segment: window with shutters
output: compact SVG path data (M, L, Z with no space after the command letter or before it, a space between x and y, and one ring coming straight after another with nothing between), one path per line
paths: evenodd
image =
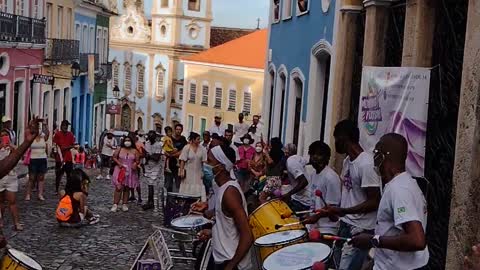
M251 107L252 97L250 89L246 89L248 90L244 91L244 99L243 112L246 113L251 114Z
M164 68L161 64L156 67L156 85L155 96L157 100L162 100L165 96L165 70Z
M196 100L196 85L195 83L191 83L190 86L190 92L189 103L195 104Z
M182 87L180 87L178 93L178 99L179 101L183 101L184 97L184 88Z
M137 97L142 98L144 95L144 82L145 72L145 68L140 62L137 66L137 89L136 93Z
M119 64L115 59L112 63L112 88L119 85Z
M235 111L236 109L236 90L234 89L230 89L229 92L229 103L228 110L231 111Z
M216 87L215 92L215 101L214 108L219 109L221 109L222 101L222 95L223 89L220 87Z
M131 93L132 83L132 66L130 63L126 62L124 65L125 72L124 89L125 95L129 95Z
M188 0L188 10L195 11L199 11L200 9L200 0Z
M209 86L204 84L202 87L202 100L201 105L203 106L207 106L208 108L208 100L209 90Z

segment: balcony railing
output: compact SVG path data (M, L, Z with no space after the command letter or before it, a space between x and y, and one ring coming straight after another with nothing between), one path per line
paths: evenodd
M88 61L89 55L94 55L94 70L98 70L99 68L99 54L91 53L81 53L80 56L80 68L81 72L87 72L88 70Z
M38 44L45 44L45 34L46 24L45 20L41 20L12 14L3 12L0 12L0 41L15 42L31 43Z
M54 64L69 64L73 61L78 61L80 56L79 51L79 40L59 39L48 39L47 42L46 53L45 60L50 62Z

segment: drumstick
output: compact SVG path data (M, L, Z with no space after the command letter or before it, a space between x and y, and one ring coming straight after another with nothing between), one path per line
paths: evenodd
M287 224L277 224L275 225L275 229L277 230L283 227L289 227L298 225L302 224L302 221L298 221L300 222L296 222Z
M323 195L322 191L317 189L315 192L315 195L320 198L325 205L325 206L329 206L328 205L323 197Z
M322 238L326 240L339 241L346 241L347 243L351 241L353 239L349 238L346 238L337 236L329 235L322 235Z
M318 209L316 210L308 210L295 212L296 215L299 215L311 213L318 213L325 210L321 209ZM293 213L283 213L282 215L281 213L281 218L284 219L286 219L291 217Z

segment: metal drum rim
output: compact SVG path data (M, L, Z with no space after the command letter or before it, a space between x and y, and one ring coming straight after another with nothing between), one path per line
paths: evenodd
M284 245L293 242L297 241L303 238L307 235L307 230L305 229L296 229L292 230L288 230L275 232L271 232L260 237L256 239L255 238L254 244L255 246L260 248L265 247L274 247L280 245ZM257 240L268 235L269 235L282 232L286 232L289 231L303 231L304 233L303 235L297 238L289 240L281 241L283 242L278 242L274 244L261 245L256 243Z
M265 258L265 259L262 263L262 270L272 270L270 269L265 268L264 264L265 262L268 258L269 257L275 253L285 248L293 247L294 246L309 243L315 243L327 246L328 248L328 245L322 243L316 242L306 242L302 243L298 243L291 245L288 246L275 251ZM330 251L328 255L328 256L324 257L326 258L321 261L324 262L330 258L332 254L333 250L334 249L329 247ZM298 269L294 269L297 270L310 270L311 268L311 266L309 267Z

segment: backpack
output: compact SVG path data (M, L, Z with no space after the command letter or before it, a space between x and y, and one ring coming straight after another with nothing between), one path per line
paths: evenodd
M73 207L71 198L69 195L65 195L60 201L57 208L56 213L56 217L58 221L65 222L69 220L73 213Z

